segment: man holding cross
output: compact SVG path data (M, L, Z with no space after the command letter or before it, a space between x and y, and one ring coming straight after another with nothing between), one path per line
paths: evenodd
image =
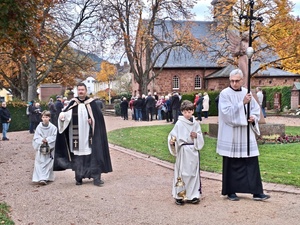
M258 124L260 113L260 107L256 100L253 98L251 93L247 93L247 89L243 87L243 72L239 69L234 69L229 76L230 86L221 91L219 98L219 117L217 149L217 153L223 157L222 188L222 195L227 195L227 198L232 201L236 201L240 200L236 193L251 193L254 200L261 201L270 198L270 196L263 193L263 188L260 173L258 157L259 152L255 134L260 134ZM250 139L247 140L247 126L249 122L250 128ZM250 116L247 120L247 104L250 103ZM250 149L249 155L247 152L247 142L249 140Z
M59 133L56 140L56 145L54 165L54 170L59 171L72 168L75 172L76 185L81 185L84 178L93 178L94 185L100 186L104 183L101 179L101 173L105 173L112 172L112 168L108 145L105 123L101 110L95 99L87 97L87 89L85 84L81 83L77 85L78 97L71 99L69 104L60 114L58 118L58 129Z

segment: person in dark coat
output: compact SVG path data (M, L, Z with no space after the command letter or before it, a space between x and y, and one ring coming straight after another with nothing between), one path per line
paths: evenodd
M180 105L181 103L179 95L177 92L174 92L171 99L171 105L173 120L173 124L175 124L177 122L180 110Z
M52 124L54 124L57 128L57 123L56 110L57 112L55 105L55 103L54 103L52 98L50 98L48 105L48 110L50 111L51 115L51 120L50 120Z
M34 133L36 116L35 115L35 111L36 107L35 106L35 102L32 100L30 103L29 107L28 105L29 117L29 131L32 135Z
M2 125L2 133L3 137L2 140L4 141L8 141L9 139L6 135L8 131L11 120L11 116L10 112L7 108L7 105L5 101L3 102L2 102L0 110L0 117Z
M135 100L133 104L135 112L135 120L138 121L142 121L143 118L142 113L143 103L144 105L143 99L139 96L141 95L137 95L137 99Z
M146 102L146 98L145 94L142 94L142 100L143 104L142 111L142 119L143 121L147 121L146 112L146 105L145 100Z
M201 93L199 93L198 96L199 96L197 102L196 101L196 106L197 120L202 121L202 115L201 117L203 105L203 98Z
M152 95L151 92L149 92L147 98L145 99L146 113L146 121L150 121L148 120L152 121L153 120L153 116L155 105L155 99ZM149 119L149 115L150 113L150 117Z
M124 97L122 102L120 104L121 111L123 114L123 118L124 120L128 120L128 102L126 98Z
M101 174L104 173L112 172L112 168L110 155L104 118L102 113L95 99L87 97L87 89L85 84L81 83L77 85L78 97L71 99L69 104L60 114L58 118L58 133L56 141L56 145L54 161L54 171L60 171L68 169L72 169L75 173L76 185L83 185L83 178L93 178L94 185L101 186L105 183L101 179Z
M56 96L55 108L56 110L56 120L53 124L57 126L57 119L60 113L64 107L64 104L62 102L62 96L58 96L60 95Z
M35 131L37 127L42 120L41 119L42 107L41 109L40 103L36 102L35 104L35 108L33 114L34 127L34 131Z

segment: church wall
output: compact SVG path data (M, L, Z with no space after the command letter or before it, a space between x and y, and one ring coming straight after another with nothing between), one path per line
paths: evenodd
M256 77L251 79L251 86L254 87L260 86L262 87L266 87L283 86L291 86L291 88L294 84L294 82L296 82L300 81L300 75L299 78L298 78L294 76L292 77Z
M162 73L156 78L153 87L153 91L155 91L159 94L161 94L165 95L174 91L178 91L180 93L196 93L207 88L204 87L206 86L205 81L203 78L208 75L216 71L217 70L210 70L188 69L164 69ZM173 89L173 85L172 82L174 76L178 76L179 78L179 88L177 89ZM201 88L195 88L195 78L197 75L202 78L201 79Z
M148 89L152 92L156 92L159 94L165 95L174 91L178 91L180 93L196 93L200 91L206 90L213 91L221 90L229 86L229 77L219 78L215 78L204 80L203 78L217 71L217 69L210 69L206 70L200 69L164 69L162 73L152 82L148 85ZM287 86L293 86L294 82L299 82L300 78L294 76L290 77L260 77L259 76L251 78L251 87L254 88L259 86L262 87ZM172 89L172 79L176 74L179 78L180 82L179 89ZM197 74L202 78L201 81L202 82L201 89L195 89L194 83L194 79ZM137 83L133 82L132 89L134 93L138 91L138 87Z

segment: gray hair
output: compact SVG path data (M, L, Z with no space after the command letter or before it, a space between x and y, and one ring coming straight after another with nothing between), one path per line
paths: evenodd
M230 78L235 75L240 75L241 78L243 78L243 74L242 70L238 69L233 69L235 70L232 70L229 76L229 78Z

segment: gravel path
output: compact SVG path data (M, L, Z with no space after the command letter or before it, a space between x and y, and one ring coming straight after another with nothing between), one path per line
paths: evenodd
M46 186L39 186L31 182L34 160L34 152L31 145L32 136L28 131L7 133L11 141L0 141L0 202L4 201L11 206L11 217L17 225L30 225L58 224L63 225L118 224L218 224L263 224L267 225L298 224L300 217L300 195L281 192L267 192L272 198L265 202L257 202L252 200L250 195L239 195L242 199L238 202L230 202L221 195L221 181L202 178L203 194L200 204L196 205L187 204L183 206L176 206L171 196L171 187L173 170L145 159L110 148L114 172L102 175L105 182L104 187L97 187L93 185L92 180L85 180L82 186L76 186L73 172L69 170L56 173L55 181ZM165 124L165 121L142 122L125 121L115 117L105 117L108 131L124 127ZM284 123L291 126L300 126L300 119L269 117L266 122ZM216 118L207 118L203 123L216 122Z

